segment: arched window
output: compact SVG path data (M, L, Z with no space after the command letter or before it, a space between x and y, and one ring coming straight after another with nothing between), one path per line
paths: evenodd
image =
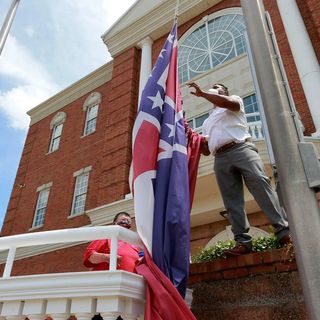
M90 134L96 131L97 120L98 114L99 105L102 99L102 97L101 93L97 92L92 92L87 98L84 103L83 107L83 111L87 112L86 113L86 118L85 122L83 135L85 136Z
M53 152L59 149L60 141L62 133L63 125L66 120L66 113L64 112L58 112L54 117L50 123L50 129L52 130L52 134L50 143L49 148L49 153Z
M244 36L245 26L243 18L241 14L225 14L210 20L208 19L203 19L201 25L197 25L195 30L194 30L184 38L182 36L182 42L179 47L178 63L179 77L181 83L189 80L247 51L246 50Z

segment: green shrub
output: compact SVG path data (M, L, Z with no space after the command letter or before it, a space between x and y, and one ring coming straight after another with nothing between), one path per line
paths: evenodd
M202 249L198 254L191 256L191 263L198 263L212 261L212 260L224 258L224 251L233 248L237 243L233 240L229 240L225 241L220 241L214 246L210 247L206 249ZM270 250L280 248L280 244L274 234L267 237L260 237L252 239L252 249L254 252L258 252Z

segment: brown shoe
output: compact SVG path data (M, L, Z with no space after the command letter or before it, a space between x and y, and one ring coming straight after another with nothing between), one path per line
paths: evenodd
M286 234L288 235L285 235L279 239L279 242L281 246L284 246L293 245L293 243L292 238L290 234Z
M249 247L243 244L239 243L232 249L229 249L224 251L224 255L227 257L232 257L241 255L249 253L252 251Z

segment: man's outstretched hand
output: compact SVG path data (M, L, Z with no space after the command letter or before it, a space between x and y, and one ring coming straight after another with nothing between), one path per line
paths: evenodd
M193 82L194 83L190 83L189 82L188 87L191 88L195 89L195 91L191 91L190 93L198 97L202 96L202 92L203 93L198 84L197 84Z

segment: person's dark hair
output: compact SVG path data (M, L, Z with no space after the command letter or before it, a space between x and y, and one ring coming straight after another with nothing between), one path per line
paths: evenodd
M229 93L228 89L229 88L224 85L220 83L216 83L216 84L213 85L218 85L222 87L226 92L227 93Z
M113 222L114 224L117 220L119 216L124 215L128 217L128 218L132 218L129 216L131 215L126 212L120 212L116 214L113 220Z

